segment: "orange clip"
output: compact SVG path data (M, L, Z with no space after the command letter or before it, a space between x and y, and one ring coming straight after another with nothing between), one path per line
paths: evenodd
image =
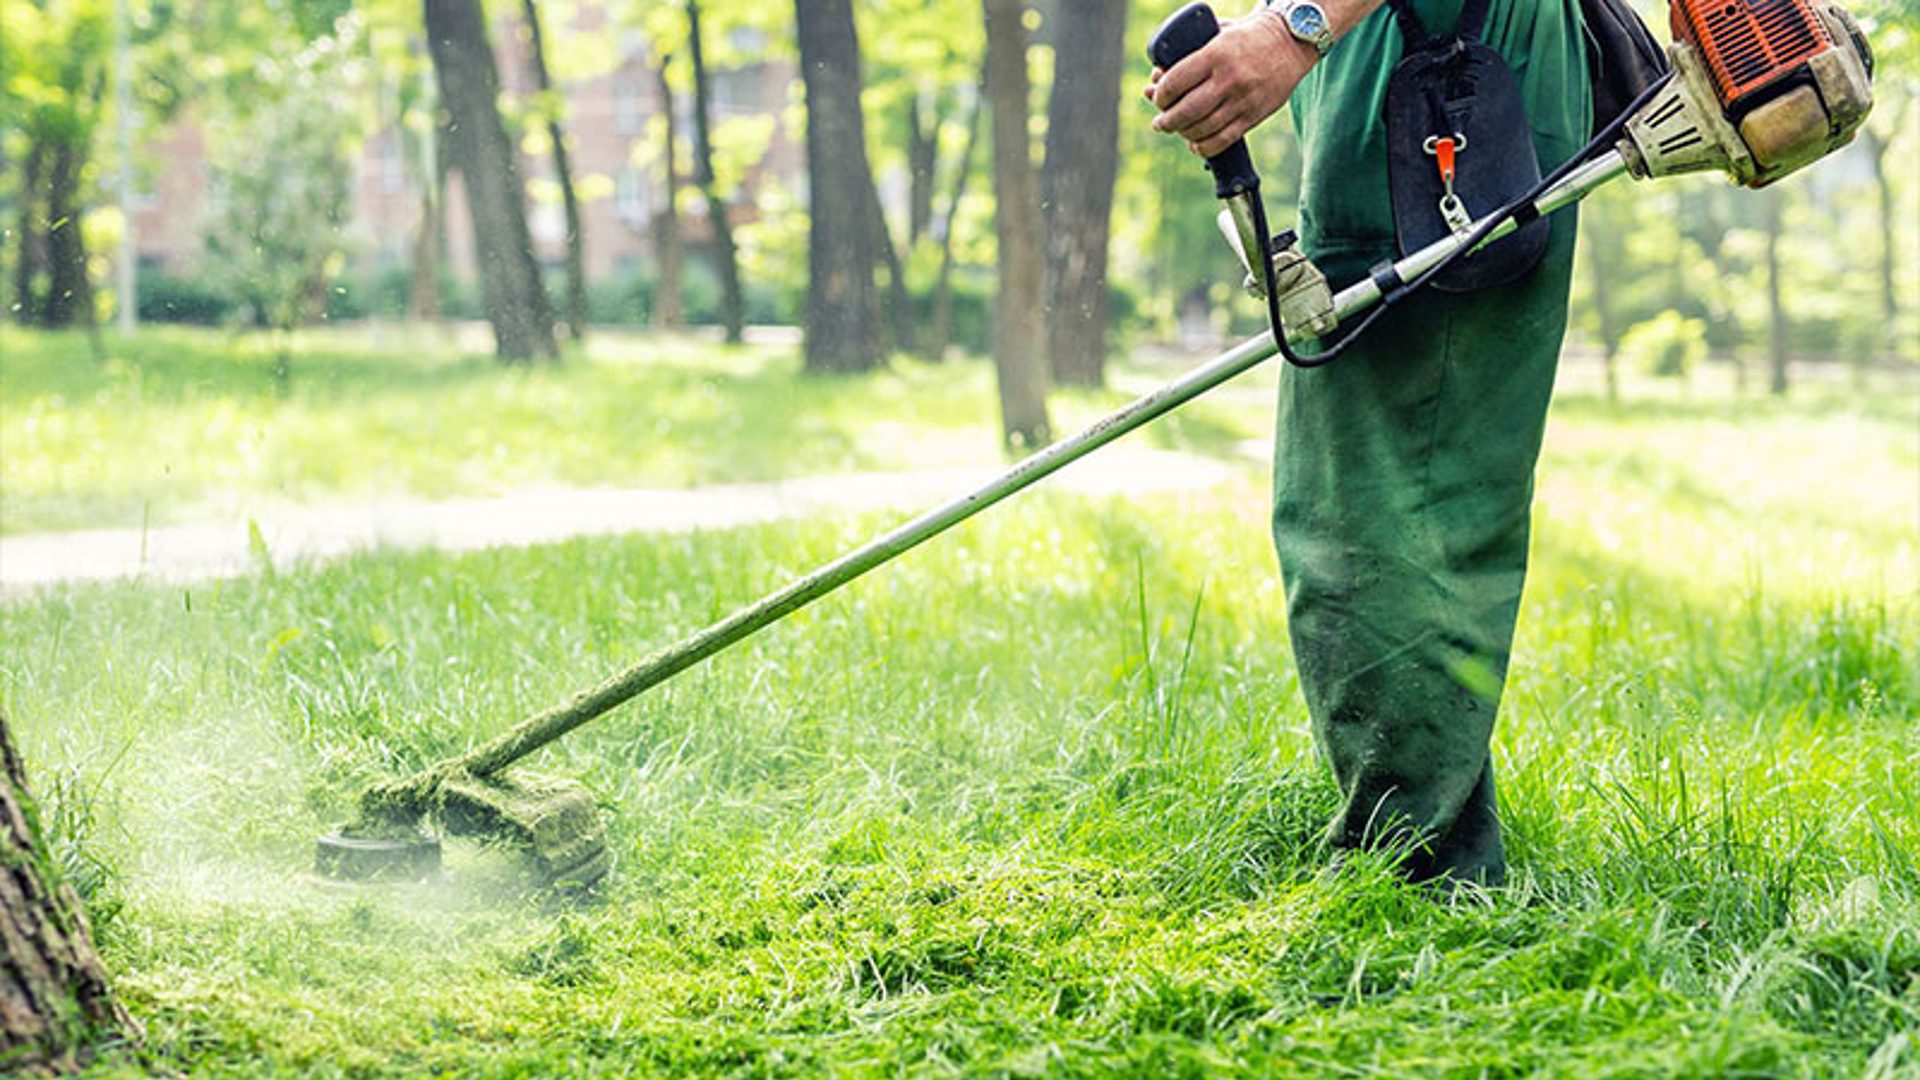
M1455 177L1455 159L1456 145L1453 137L1435 139L1433 148L1435 152L1442 180L1450 185Z

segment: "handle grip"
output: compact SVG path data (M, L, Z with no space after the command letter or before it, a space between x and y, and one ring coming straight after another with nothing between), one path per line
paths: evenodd
M1218 35L1219 25L1214 13L1204 0L1196 0L1179 9L1165 20L1150 39L1147 51L1150 62L1162 69L1169 69ZM1216 179L1216 196L1222 199L1258 191L1259 177L1253 166L1246 142L1242 138L1205 163Z

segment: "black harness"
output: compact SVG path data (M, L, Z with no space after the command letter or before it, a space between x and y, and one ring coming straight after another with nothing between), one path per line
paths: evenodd
M1389 76L1385 109L1389 188L1399 252L1404 257L1454 233L1465 234L1476 220L1535 190L1542 175L1518 83L1509 65L1481 39L1490 0L1465 0L1458 29L1447 35L1430 34L1413 9L1412 0L1389 0L1407 50ZM1432 279L1435 289L1458 293L1511 282L1534 268L1543 257L1549 240L1549 224L1538 219L1451 265Z

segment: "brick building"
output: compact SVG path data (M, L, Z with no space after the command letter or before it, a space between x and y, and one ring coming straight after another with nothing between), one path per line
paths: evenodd
M665 194L659 114L665 107L656 58L639 33L610 26L599 3L575 6L572 26L548 29L551 64L556 41L602 33L614 35L614 66L604 74L571 81L555 78L567 106L564 128L581 209L588 279L599 280L646 265L652 258L654 217ZM184 273L202 256L209 203L208 140L200 121L190 115L147 136L140 155L150 166L133 210L141 265ZM355 164L349 246L357 270L407 266L424 207L421 180L433 150L391 124L364 137ZM754 220L755 193L771 183L805 192L804 144L799 132L788 132L784 118L797 90L793 62L777 60L709 71L715 126L735 117L766 117L772 133L732 200L731 219L738 225ZM548 267L564 266L564 220L549 155L521 153L521 169L529 193L528 216L537 256ZM673 95L682 193L681 222L688 244L699 245L708 234L703 200L691 192L692 94ZM494 50L508 98L523 99L534 91L532 68L518 19L507 19L493 27ZM456 278L473 278L473 240L457 174L450 177L444 205L448 268ZM758 55L757 42L742 40L736 53Z

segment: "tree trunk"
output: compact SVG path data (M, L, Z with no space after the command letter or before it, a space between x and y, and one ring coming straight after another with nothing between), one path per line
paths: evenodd
M1879 270L1879 289L1881 336L1869 346L1875 349L1889 349L1896 339L1899 308L1896 288L1899 218L1888 165L1892 140L1871 129L1865 129L1860 133L1868 147L1877 191L1882 235L1881 256Z
M1005 441L1012 448L1038 447L1051 439L1045 401L1046 377L1041 218L1029 130L1029 84L1022 0L984 0L987 46L987 88L992 117L999 277L995 303L994 351Z
M85 162L85 146L63 140L53 148L51 168L47 171L44 197L46 250L49 285L40 310L40 324L47 327L94 326L95 314L82 226L83 213L76 199Z
M942 117L933 95L923 92L908 96L907 116L909 183L909 215L906 247L910 252L926 232L931 220L938 159L938 139Z
M446 155L438 151L445 138L444 125L437 122L429 125L421 137L419 169L421 186L420 218L412 247L410 265L410 283L407 310L409 319L417 321L436 321L440 314L440 271L443 261L444 239Z
M940 225L941 259L935 285L930 340L923 339L922 346L928 359L943 360L952 339L952 296L951 279L955 261L954 228L973 170L984 98L984 67L981 84L967 114L967 137L957 169L946 211Z
M664 139L661 155L665 194L660 207L654 215L653 228L657 262L657 273L653 317L654 326L664 328L677 328L685 322L681 291L683 240L677 204L680 179L676 159L676 121L669 75L671 56L662 54L657 72L658 86L664 123Z
M584 259L584 243L579 210L563 129L557 111L549 111L546 120L556 180L561 192L566 234L567 262L567 292L566 321L570 338L576 342L583 341L588 317ZM523 16L528 29L531 60L537 88L544 97L553 97L553 87L545 57L543 37L536 0L523 0ZM557 110L557 103L550 101L547 105Z
M439 229L440 207L430 182L423 187L420 205L420 220L412 246L408 312L409 319L419 321L431 321L439 317Z
M895 350L911 353L916 350L914 313L903 263L892 241L890 230L869 172L868 181L868 200L873 232L871 243L888 275L888 312Z
M15 320L22 326L32 326L40 324L40 308L36 281L46 266L45 239L38 225L45 218L39 213L42 203L40 197L45 167L46 149L43 140L35 139L30 142L22 168L17 236L18 242L15 288Z
M722 288L723 318L727 343L739 344L743 339L744 301L739 275L737 250L733 239L728 204L719 194L712 162L712 124L709 80L704 60L698 0L687 0L690 56L693 70L696 180L701 189L706 206Z
M1784 308L1779 249L1783 231L1784 193L1777 187L1763 195L1766 206L1766 258L1769 320L1770 393L1783 396L1788 388L1789 318Z
M809 278L805 316L805 367L812 372L866 371L880 364L879 300L873 275L876 258L873 216L877 213L864 139L864 122L860 104L861 76L856 32L850 0L796 0L799 46L807 109L807 154L810 206Z
M1066 385L1097 386L1103 382L1110 304L1106 275L1111 212L1118 161L1120 81L1123 73L1126 0L1076 0L1056 8L1055 77L1050 103L1043 190L1046 211L1047 349L1053 379Z
M1609 279L1612 264L1605 249L1609 232L1603 223L1596 221L1601 227L1589 230L1582 242L1587 250L1589 270L1592 278L1593 300L1601 338L1606 395L1609 403L1617 403L1619 399L1617 371L1617 357L1621 334L1613 310Z
M133 1023L111 995L106 973L94 949L83 907L71 887L58 880L37 836L36 813L5 717L0 715L0 1072L10 1076L68 1072L84 1065L91 1051L110 1041L129 1039L134 1035Z
M527 224L517 155L498 112L499 78L479 0L424 0L425 22L441 100L450 115L447 150L452 163L462 174L474 232L476 253L486 307L495 332L497 356L508 363L558 358L553 310L540 279Z

